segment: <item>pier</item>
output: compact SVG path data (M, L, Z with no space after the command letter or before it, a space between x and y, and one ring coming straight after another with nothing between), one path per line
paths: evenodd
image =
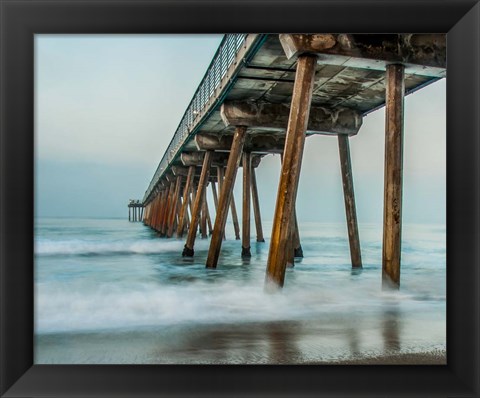
M141 201L139 200L130 199L128 205L129 217L129 221L135 222L142 221L143 219L143 215L144 207Z
M284 286L286 267L294 265L295 257L304 256L295 208L304 148L310 136L318 134L337 136L352 268L362 268L361 243L359 239L352 166L350 157L349 138L360 133L363 117L381 107L386 106L385 135L383 247L382 252L382 287L396 289L400 287L401 254L404 97L446 76L446 35L439 34L227 34L224 38L173 135L171 142L162 157L142 200L129 202L129 221L141 220L162 237L185 239L182 257L195 256L196 238L211 239L205 264L207 268L217 268L228 214L232 216L236 236L227 238L239 240L239 257L250 258L252 210L257 242L264 242L256 178L256 171L265 156L280 153L282 161L265 278L266 289L274 290ZM233 193L239 167L242 169L242 220L238 220L237 207ZM209 188L213 196L215 208L209 209L206 197Z

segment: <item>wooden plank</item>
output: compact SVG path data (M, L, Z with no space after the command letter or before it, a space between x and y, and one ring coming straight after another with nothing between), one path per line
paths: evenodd
M353 179L348 136L344 136L338 135L339 151L344 195L344 197L346 216L352 267L355 268L361 268L362 266L360 242L359 237L356 210L354 191Z
M289 120L287 128L285 149L283 155L282 168L277 196L266 274L266 290L274 290L279 287L283 287L285 275L287 246L290 235L292 220L292 215L295 204L300 173L305 139L305 135L308 119L315 73L316 55L301 55L298 59Z
M242 258L247 258L251 257L250 246L250 207L251 191L250 187L251 179L251 154L248 152L244 152L243 157L243 192L242 215L242 250L241 254Z
M212 158L212 151L207 151L205 154L203 163L202 172L198 185L197 193L194 202L191 222L187 237L186 243L183 251L181 256L188 257L193 257L194 253L194 247L195 237L199 221L202 202L203 197L208 181Z
M216 268L221 247L221 245L228 213L228 207L233 195L233 189L237 172L239 165L245 141L247 128L240 126L236 128L224 179L220 186L220 194L217 213L214 225L214 229L209 249L206 265L207 268ZM220 177L218 181L222 181Z
M400 285L401 230L402 224L402 193L403 159L404 99L404 65L392 64L387 67L386 104L385 174L384 191L384 215L382 261L382 287L398 289Z

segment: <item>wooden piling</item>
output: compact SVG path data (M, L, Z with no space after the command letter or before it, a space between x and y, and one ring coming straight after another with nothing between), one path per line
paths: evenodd
M169 203L169 198L170 190L169 188L165 188L162 206L161 211L158 228L158 232L162 235L162 231L165 220L167 214Z
M202 201L201 222L201 235L202 239L206 239L208 237L207 224L207 217L206 196L206 188L205 190L202 194Z
M301 167L305 136L311 101L317 56L306 54L298 57L296 73L291 105L281 172L273 223L266 275L266 287L268 291L283 286L285 276L287 243L290 237L293 210L295 206L296 197Z
M265 242L263 234L263 230L262 226L260 210L258 192L255 172L255 168L251 168L251 182L252 200L254 216L256 229L256 242Z
M224 171L223 166L217 166L217 178L218 182L219 192L221 192L222 185L224 177ZM217 201L215 209L216 211L216 215L218 212L218 201ZM226 240L226 235L224 230L223 236L223 240ZM214 199L215 201L215 196L217 195L214 195Z
M189 200L189 198L195 173L195 166L190 166L188 172L187 178L184 189L183 194L183 200L181 208L179 217L179 221L177 229L177 237L181 238L184 232L186 221L186 214L188 217L188 212L187 208Z
M217 194L216 185L214 181L213 181L209 184L211 184L212 196L213 196L215 211L217 211L218 205L218 198ZM218 172L218 167L217 170Z
M158 231L159 220L160 220L163 202L164 196L164 192L162 189L157 195L155 201L155 208L154 213L152 219L151 227L156 231Z
M130 206L128 207L129 213L129 221L131 221L131 207Z
M237 126L234 135L226 170L225 177L220 186L220 195L214 227L206 263L206 268L216 268L221 247L221 245L228 213L228 207L233 197L233 189L237 172L241 157L245 141L247 128L243 126Z
M356 210L354 191L353 178L349 145L349 139L347 135L338 135L338 139L340 160L343 186L344 198L349 241L352 267L355 268L361 268L362 266L360 242L359 237Z
M168 229L169 222L171 213L173 209L174 206L175 181L172 181L170 184L166 208L162 222L161 230L161 234L162 236L166 236Z
M205 191L208 181L211 164L212 156L213 151L206 151L204 157L201 175L199 180L197 192L194 203L191 222L187 237L186 243L183 251L182 256L193 257L194 253L194 247L195 237L199 221L203 195Z
M293 210L294 216L294 230L293 239L294 257L297 258L304 258L303 251L300 240L299 229L297 217L296 213L296 209Z
M404 114L404 94L405 90L404 75L404 66L397 64L389 64L386 70L386 118L384 196L384 215L382 261L382 287L398 289L400 285L401 232L402 222L402 188L403 166L403 136Z
M208 227L208 234L211 235L212 235L213 231L212 223L210 215L208 203L205 197L205 199L206 219Z
M180 190L182 182L182 176L178 175L176 178L174 194L173 195L172 206L168 222L167 237L169 238L173 236L174 227L176 215L177 213L178 205L180 194Z
M234 195L232 190L231 203L230 201L231 212L234 229L235 234L235 238L236 240L240 240L240 230L236 207Z
M241 255L243 258L247 258L251 257L250 244L250 205L251 191L250 187L251 179L251 155L248 151L243 154L243 187L242 230L242 250Z

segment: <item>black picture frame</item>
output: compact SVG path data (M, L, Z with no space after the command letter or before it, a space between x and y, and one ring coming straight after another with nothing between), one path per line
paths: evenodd
M351 396L386 397L409 396L447 397L480 397L479 341L479 243L480 31L480 4L470 0L421 1L377 0L276 1L132 0L0 0L1 101L0 182L0 273L1 292L0 327L0 396L5 397L81 397L206 396L210 397L277 396ZM380 33L390 32L447 33L447 365L427 366L187 366L109 366L61 366L33 365L33 261L34 157L33 38L35 33L221 33L333 32Z

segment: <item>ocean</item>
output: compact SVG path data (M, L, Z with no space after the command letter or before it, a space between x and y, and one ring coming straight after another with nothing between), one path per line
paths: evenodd
M155 232L141 223L120 219L84 219L38 218L35 225L35 345L34 360L36 364L302 364L360 362L375 358L391 358L403 355L432 355L446 359L446 230L444 225L403 225L401 287L397 292L381 290L382 225L359 223L363 270L351 270L346 224L300 222L300 236L305 258L297 259L294 267L287 269L283 291L275 294L263 292L271 223L264 222L265 243L255 243L255 229L252 225L251 260L241 260L241 242L234 239L233 225L228 224L217 270L205 269L205 263L210 239L196 238L194 260L181 258L184 240L159 238Z

